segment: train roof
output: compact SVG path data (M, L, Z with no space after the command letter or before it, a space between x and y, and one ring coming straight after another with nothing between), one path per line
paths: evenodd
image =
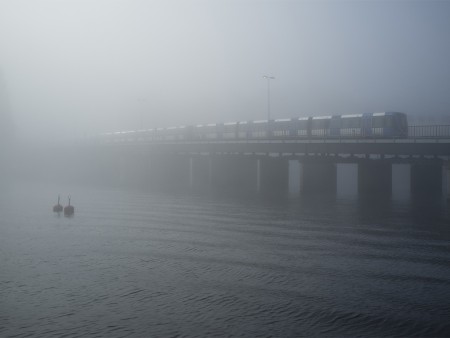
M208 124L199 124L194 127L214 127L218 125L214 123L210 123Z
M376 112L378 113L373 113L372 116L379 116L394 115L398 115L396 114L402 115L406 115L405 113L401 112Z
M364 115L362 114L348 114L346 115L341 115L341 118L348 118L361 117Z
M272 120L278 122L303 121L314 120L323 120L335 118L354 118L366 116L370 116L375 117L380 116L387 116L400 115L406 117L406 113L402 112L374 112L376 113L352 114L339 115L331 116L333 115L319 116L308 117L280 118ZM179 130L183 129L188 128L185 124L181 126L175 126L164 128L161 127L148 129L131 130L110 132L101 133L100 136L103 137L107 137L131 134L135 133L154 132L160 132L166 130ZM267 119L263 120L247 121L239 121L222 123L218 124L214 123L206 124L199 124L193 126L195 127L214 127L223 125L228 126L245 125L249 123L260 124L265 123L269 123Z
M330 119L333 117L331 116L315 116L311 118L315 120L320 119Z

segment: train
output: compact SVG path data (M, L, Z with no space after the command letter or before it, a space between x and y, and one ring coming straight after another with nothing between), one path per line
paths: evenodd
M215 141L258 140L285 140L327 138L408 138L408 129L407 114L399 112L381 112L375 113L303 117L283 119L248 121L173 127L131 131L114 132L102 134L100 138L102 142L107 143L173 141Z

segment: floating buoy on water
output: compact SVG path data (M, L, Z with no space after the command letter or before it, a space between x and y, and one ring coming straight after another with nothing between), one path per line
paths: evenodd
M74 213L74 208L70 203L71 198L69 194L68 199L68 205L64 207L64 215L69 216L73 215Z
M54 212L58 212L58 213L62 211L63 210L63 206L60 203L60 195L58 195L58 202L55 206L54 204L53 210Z

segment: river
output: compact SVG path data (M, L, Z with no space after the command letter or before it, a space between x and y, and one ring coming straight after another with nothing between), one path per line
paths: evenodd
M450 214L448 201L438 198L426 200L343 197L328 195L262 197L258 195L236 196L232 195L153 193L143 191L21 183L1 186L0 202L0 336L5 337L236 337L363 336L450 336ZM60 192L63 206L70 193L76 214L70 218L51 212Z

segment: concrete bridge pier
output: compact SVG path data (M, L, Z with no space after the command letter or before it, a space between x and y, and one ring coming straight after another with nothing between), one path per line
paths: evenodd
M301 193L335 193L337 184L337 168L335 163L330 163L326 162L320 163L307 163L301 163L300 178L300 189Z
M443 180L443 168L442 163L439 161L433 162L427 163L416 163L411 165L411 193L415 195L438 195L442 194Z
M211 158L210 171L211 188L219 191L236 191L249 192L256 191L257 185L257 160L251 157L237 156L219 156Z
M355 163L337 163L336 166L337 176L336 189L336 193L338 196L355 197L358 195L358 163L354 162Z
M301 166L299 161L297 160L289 160L289 193L291 194L298 195L300 191L300 184Z
M411 192L411 165L408 163L392 163L392 198L404 198L410 196Z
M280 193L284 193L288 192L289 182L289 160L277 157L266 157L258 160L257 165L257 185L258 191L264 194Z
M359 194L374 194L379 195L381 194L390 196L392 192L392 167L391 163L380 160L375 160L373 161L363 162L358 164L358 190Z
M447 162L443 169L444 171L444 178L446 189L445 195L446 195L447 200L450 201L450 162Z

